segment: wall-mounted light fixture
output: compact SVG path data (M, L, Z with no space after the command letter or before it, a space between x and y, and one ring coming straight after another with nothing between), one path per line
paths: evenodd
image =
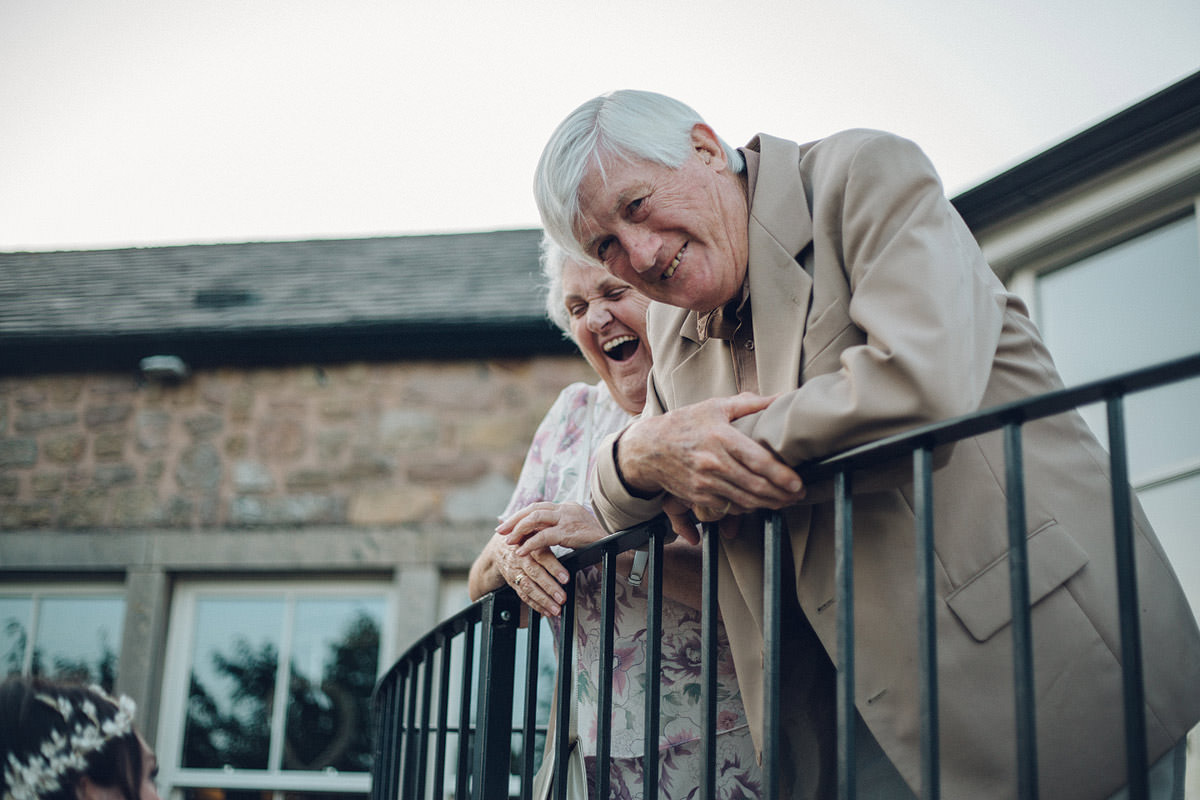
M186 363L179 356L169 355L155 355L143 358L139 363L139 368L143 377L149 381L161 383L173 383L181 381L189 375L190 371Z

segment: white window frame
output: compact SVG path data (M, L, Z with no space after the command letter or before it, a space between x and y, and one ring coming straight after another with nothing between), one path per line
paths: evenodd
M1033 303L1032 278L1130 238L1192 210L1200 203L1200 135L1143 157L1005 221L975 232L987 261L1025 301Z
M167 648L160 699L161 709L156 747L160 767L159 782L164 797L179 800L182 789L216 786L233 790L273 792L275 800L282 800L282 792L368 793L370 789L370 773L343 774L331 769L320 771L281 770L277 767L260 770L212 769L184 769L180 767L194 632L196 603L201 598L254 598L283 596L286 600L285 638L291 630L290 622L297 598L363 596L377 596L384 601L377 680L394 662L396 618L394 583L384 578L323 578L308 580L285 579L275 580L180 580L175 587L167 639ZM287 686L277 680L271 731L283 731ZM279 764L283 738L272 736L269 764ZM290 653L290 640L280 642L280 654Z

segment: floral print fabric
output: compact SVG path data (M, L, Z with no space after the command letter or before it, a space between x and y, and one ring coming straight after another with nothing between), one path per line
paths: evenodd
M530 449L517 486L504 517L535 501L574 502L590 507L588 488L595 448L603 437L621 428L632 418L614 402L603 383L593 385L578 383L565 388L540 425ZM696 797L703 770L700 742L703 713L700 686L700 612L664 596L661 665L659 765L659 797L672 799ZM613 697L610 779L611 797L629 800L643 798L643 752L647 594L618 573L615 602ZM760 796L761 777L740 696L724 628L718 624L718 673L717 798L735 800ZM578 735L590 778L594 782L598 713L598 683L601 640L600 614L601 571L593 566L576 575L577 619L575 642ZM557 638L560 634L561 618L549 620Z

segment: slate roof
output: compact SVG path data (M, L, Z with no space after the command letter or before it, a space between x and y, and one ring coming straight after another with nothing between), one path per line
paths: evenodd
M491 232L315 241L198 245L89 251L0 253L0 370L33 370L127 364L154 353L178 354L191 364L486 355L571 350L545 318L538 269L539 229Z

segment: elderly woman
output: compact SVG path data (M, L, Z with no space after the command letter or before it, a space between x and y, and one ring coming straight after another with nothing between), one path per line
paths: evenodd
M557 624L565 594L561 586L568 578L552 548L575 548L607 536L590 510L588 480L596 444L606 435L623 427L643 406L651 357L645 334L646 298L626 283L591 265L565 259L563 251L550 244L543 252L549 317L575 342L602 380L594 385L576 383L564 389L538 429L502 523L470 570L469 589L473 599L508 582L525 602ZM690 797L702 776L698 735L702 729L699 697L699 577L696 551L679 541L665 546L661 691L660 798ZM643 714L646 676L644 666L646 595L629 577L633 559L627 554L618 563L614 647L611 784L614 797L642 798ZM601 573L597 566L576 575L577 625L575 635L577 726L590 782L595 773ZM719 641L718 795L723 798L758 797L760 779L723 629Z
M3 777L0 789L2 800L160 800L154 780L158 772L156 758L134 727L134 703L126 696L114 700L97 687L62 685L38 679L13 677L0 684L0 765Z
M764 701L761 674L763 589L761 537L745 512L783 508L797 593L785 602L784 741L804 781L791 787L800 796L826 796L833 782L827 747L836 725L823 696L836 654L833 512L826 486L804 487L791 466L927 423L1059 388L1062 382L1021 300L998 282L923 153L909 141L878 131L850 130L804 145L762 134L735 151L687 105L651 92L622 91L592 99L567 116L549 139L538 166L534 189L545 229L576 258L590 259L654 300L647 325L655 359L643 415L599 449L592 487L594 509L609 530L626 528L662 511L689 507L702 518L722 517L720 605L752 729L759 731ZM1036 585L1031 595L1040 791L1045 798L1105 798L1126 785L1115 577L1106 454L1073 412L1024 425L1027 532ZM1009 798L1017 795L1003 442L991 433L937 452L935 509L942 786L946 797ZM888 758L859 764L858 790L900 797L892 764L914 790L921 780L913 487L909 478L879 473L855 479L856 695L860 755L881 744ZM1200 717L1200 631L1152 529L1134 503L1150 759L1168 770L1186 732ZM765 409L742 391L774 397Z

